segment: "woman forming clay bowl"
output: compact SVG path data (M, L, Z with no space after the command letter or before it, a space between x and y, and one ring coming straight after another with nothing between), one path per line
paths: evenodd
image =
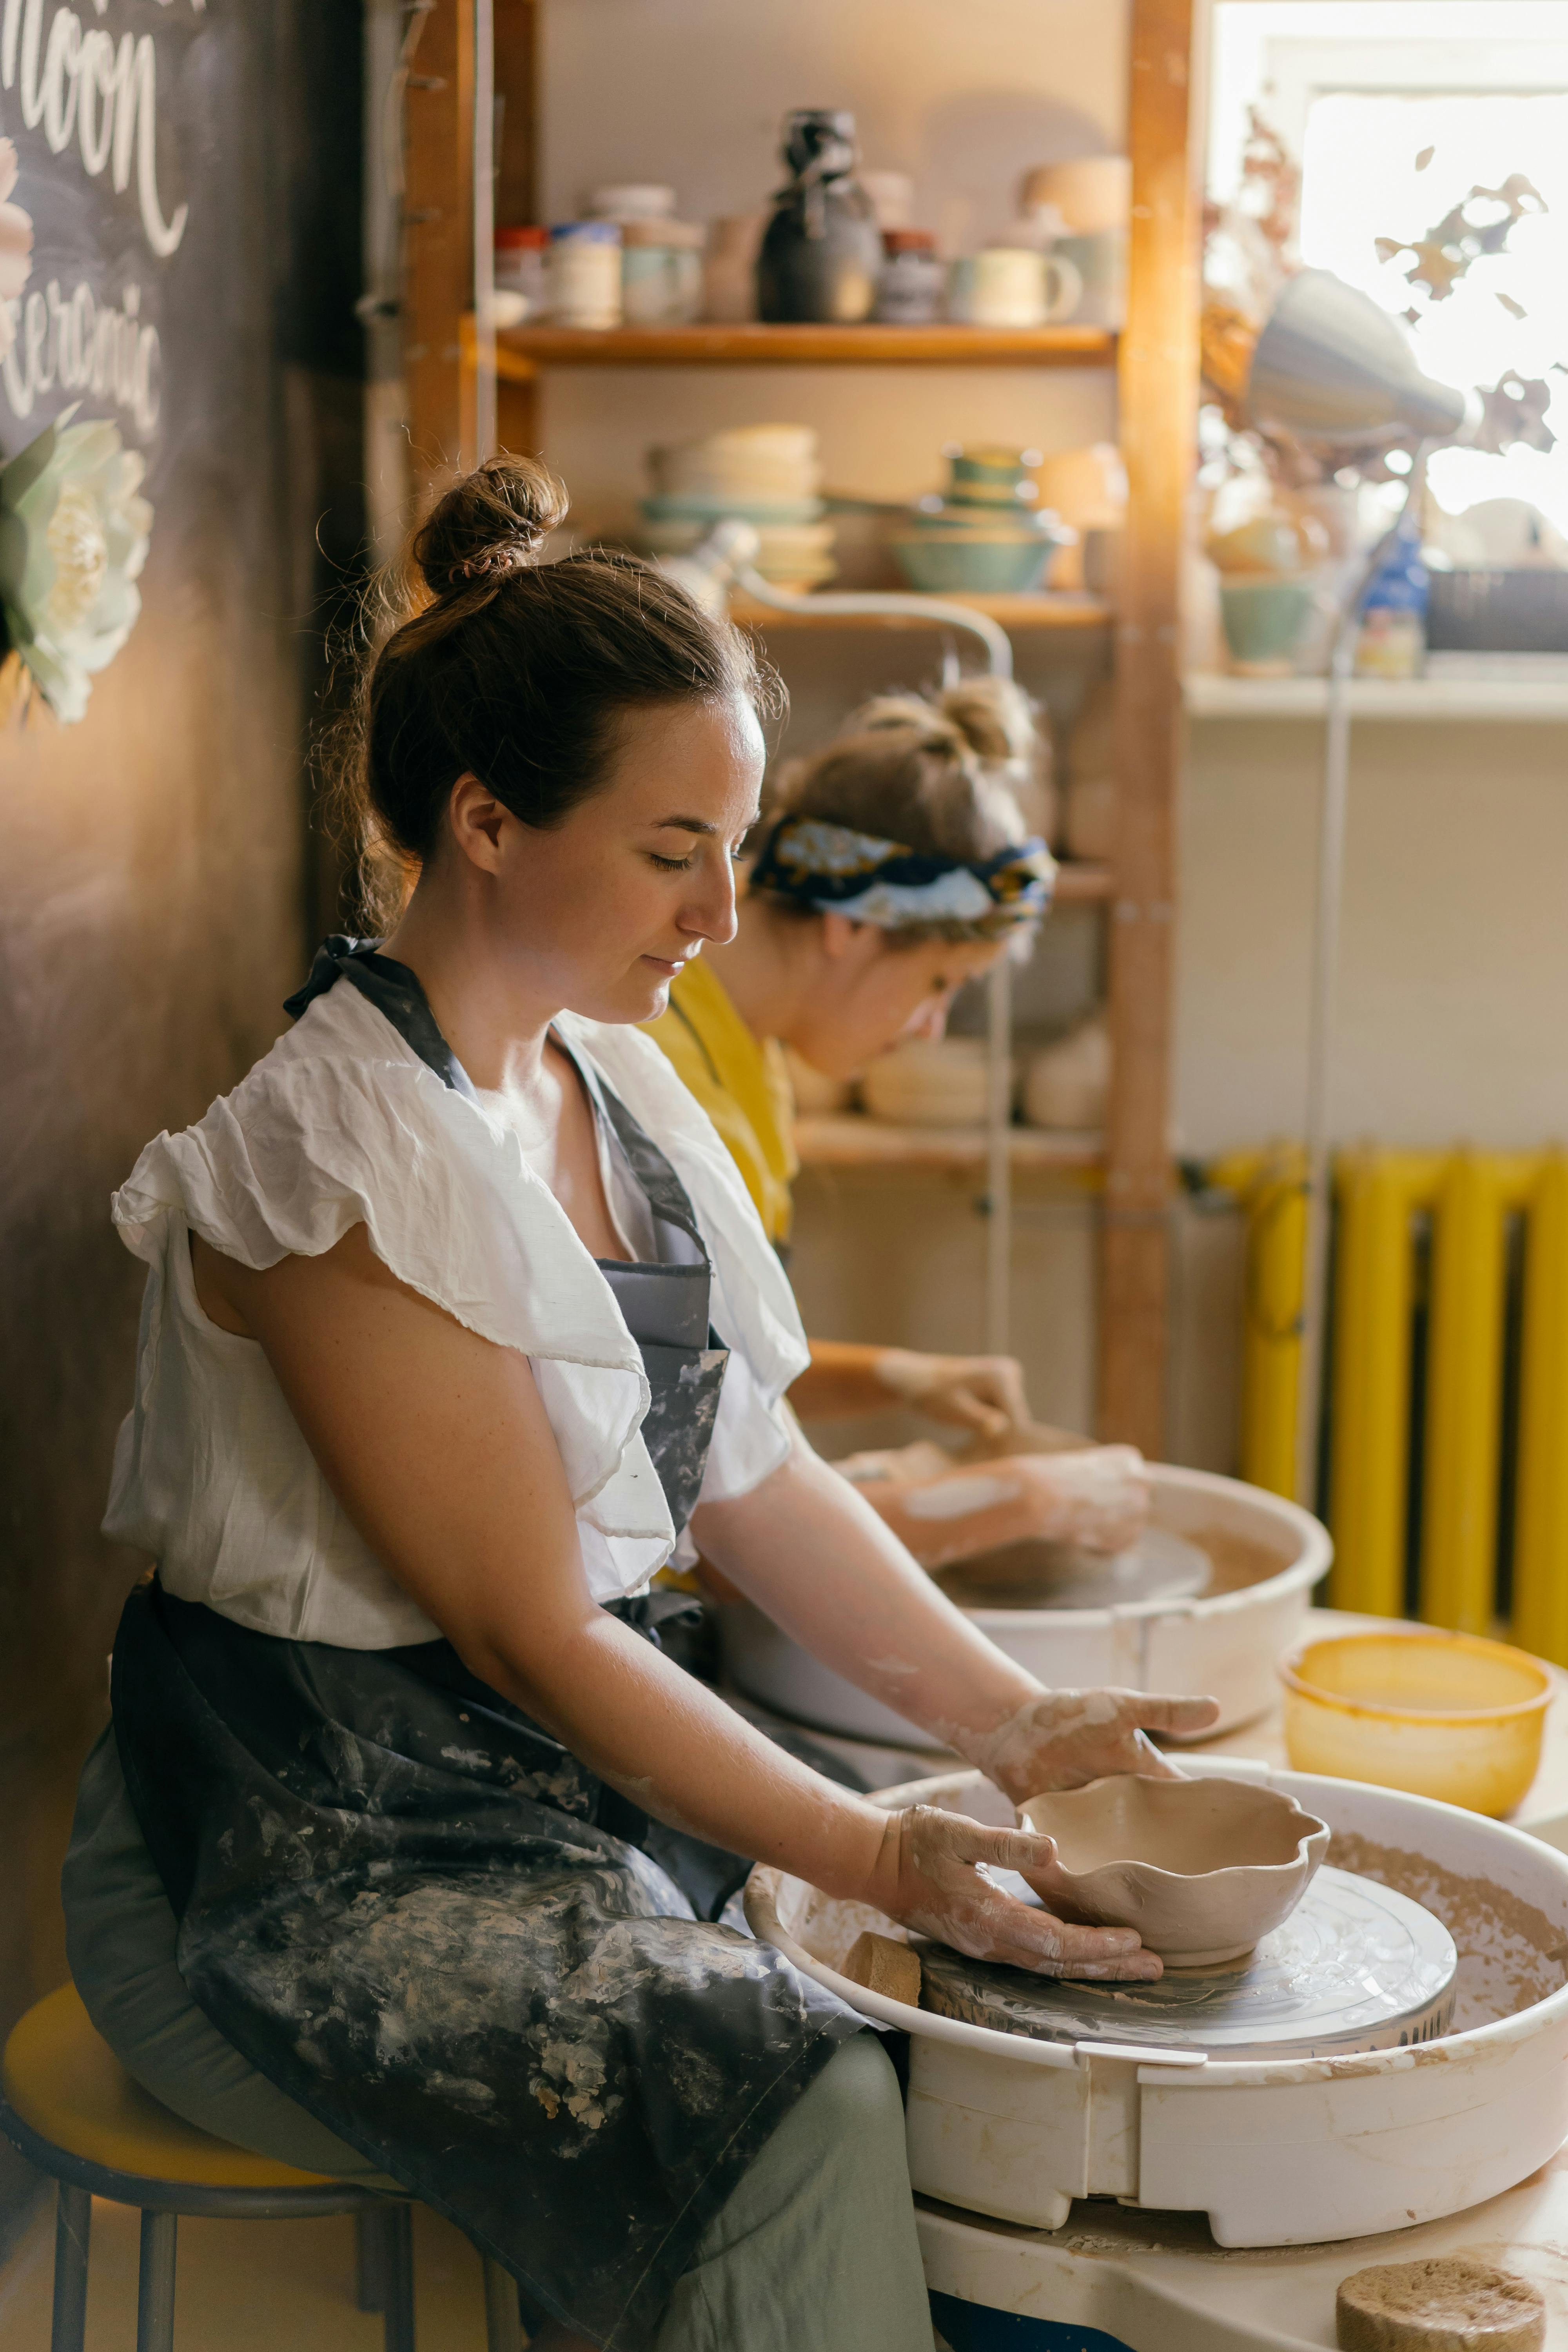
M1265 1787L1217 1778L1163 1780L1122 1774L1028 1800L1020 1809L1020 1822L1055 1840L1058 1867L1048 1882L1051 1907L1067 1918L1136 1927L1145 1945L1173 1967L1207 1966L1239 1958L1291 1914L1328 1851L1330 1829L1288 1797Z

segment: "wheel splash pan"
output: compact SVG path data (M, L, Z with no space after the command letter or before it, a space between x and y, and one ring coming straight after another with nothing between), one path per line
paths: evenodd
M1237 2247L1313 2243L1402 2229L1459 2210L1514 2186L1553 2155L1568 2135L1568 1857L1509 1827L1435 1801L1371 1786L1194 1756L1186 1769L1267 1780L1331 1825L1331 1863L1408 1895L1444 1920L1459 1953L1454 2030L1414 2046L1312 2059L1231 2059L1100 2042L1068 2044L1033 2040L912 2009L856 1987L837 1969L861 1930L902 1931L866 1906L834 1902L800 1879L759 1865L747 1884L745 1906L752 1930L868 2019L910 2035L908 2132L911 2179L917 2192L1026 2227L1060 2229L1075 2198L1106 2197L1149 2209L1206 2212L1216 2242ZM920 1801L1002 1824L1012 1810L978 1773L962 1773L882 1792L873 1801L889 1809Z
M956 1584L950 1594L987 1638L1048 1686L1110 1686L1215 1696L1222 1732L1258 1718L1279 1695L1274 1662L1300 1641L1313 1585L1327 1572L1333 1552L1328 1532L1317 1519L1285 1499L1219 1475L1152 1465L1153 1521L1161 1529L1197 1543L1237 1543L1255 1550L1262 1569L1232 1582L1216 1559L1212 1587L1202 1594L1130 1601L1100 1607L973 1606ZM718 1607L726 1666L739 1690L786 1717L840 1737L917 1750L939 1748L934 1738L820 1664L749 1601L734 1596Z

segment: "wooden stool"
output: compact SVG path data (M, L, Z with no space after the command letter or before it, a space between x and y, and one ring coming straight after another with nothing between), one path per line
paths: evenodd
M173 2352L177 2216L183 2214L236 2219L302 2218L352 2212L357 2217L357 2291L361 2308L384 2311L385 2352L416 2352L411 2201L328 2176L308 2173L231 2145L182 2120L136 2084L96 2032L73 1985L64 1986L37 2003L16 2023L5 2046L0 2132L58 2186L51 2352L83 2352L92 2195L141 2209L137 2352ZM517 2352L520 2336L515 2284L501 2265L485 2257L485 2294L488 2352Z

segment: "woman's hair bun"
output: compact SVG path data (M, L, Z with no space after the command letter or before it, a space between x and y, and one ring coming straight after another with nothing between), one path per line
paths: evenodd
M447 491L416 534L411 552L430 594L437 599L459 594L479 586L493 588L509 574L531 564L546 536L567 516L568 500L564 487L541 464L523 457L501 453L489 459Z
M772 803L777 812L809 816L903 845L920 854L984 860L1028 835L1048 833L1050 745L1043 715L1024 690L1009 678L968 678L931 697L906 691L877 696L850 715L840 732L816 752L787 762L776 779Z
M1009 772L1009 780L1026 778L1040 757L1041 737L1033 701L1013 679L995 677L967 678L930 698L915 693L890 693L875 698L858 712L849 726L859 730L898 730L914 734L930 751L963 756L967 751L985 766Z

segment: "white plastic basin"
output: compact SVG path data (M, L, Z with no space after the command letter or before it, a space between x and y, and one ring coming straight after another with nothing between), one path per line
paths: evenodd
M1318 2059L1212 2060L1202 2052L1028 2039L905 2006L854 1985L835 1966L864 1927L903 1933L863 1906L830 1903L803 1881L759 1865L747 1884L746 1913L754 1932L862 2013L911 2035L907 2128L911 2180L918 2193L1030 2229L1060 2230L1075 2198L1101 2196L1155 2210L1204 2212L1220 2246L1302 2245L1405 2229L1498 2196L1546 2163L1568 2136L1568 1858L1521 1832L1426 1798L1226 1759L1193 1758L1188 1769L1263 1780L1330 1823L1340 1841L1330 1859L1394 1885L1443 1916L1461 1957L1455 2032L1415 2045ZM973 1772L880 1792L877 1804L936 1803L1000 1823L1012 1808Z
M1103 1609L972 1608L964 1612L995 1643L1048 1687L1114 1686L1181 1695L1213 1695L1222 1706L1217 1732L1245 1725L1270 1710L1278 1697L1276 1662L1300 1639L1312 1588L1329 1569L1333 1549L1327 1529L1311 1515L1280 1497L1218 1475L1156 1465L1152 1514L1157 1525L1197 1539L1206 1531L1237 1536L1269 1550L1280 1563L1277 1572L1237 1590L1191 1599L1134 1601ZM938 1750L942 1743L821 1664L747 1601L737 1599L719 1604L726 1669L742 1692L784 1717L840 1737L907 1748Z

